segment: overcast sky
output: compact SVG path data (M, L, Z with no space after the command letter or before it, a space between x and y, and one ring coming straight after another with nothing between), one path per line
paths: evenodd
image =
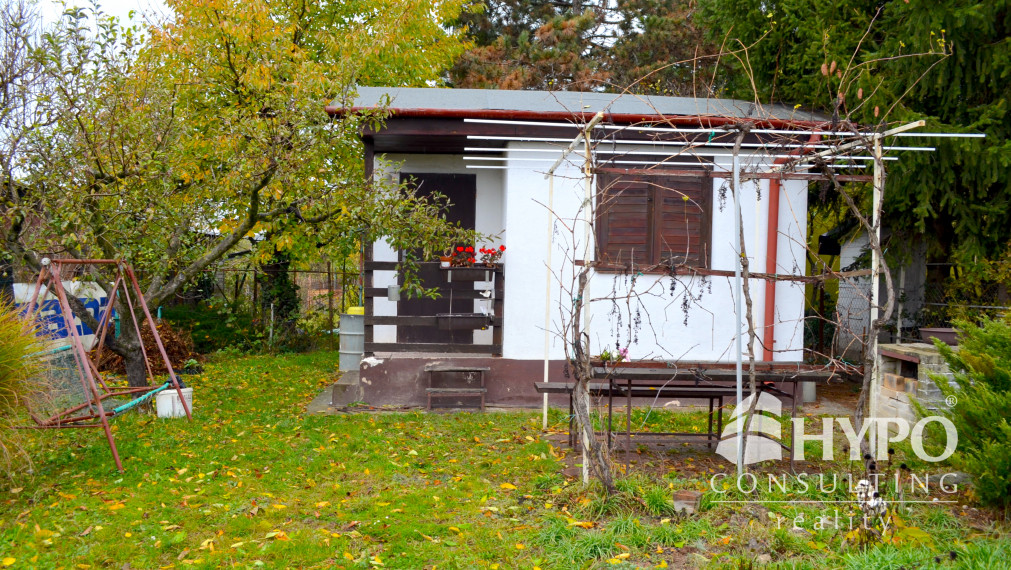
M117 17L123 25L133 23L142 24L146 17L154 16L157 20L159 14L164 15L170 12L162 0L99 0L98 4L106 14ZM61 3L54 0L40 0L39 4L42 9L43 16L46 22L53 22L58 18L62 10ZM68 5L90 8L91 4L88 0L67 0ZM135 12L133 19L129 17L131 10Z

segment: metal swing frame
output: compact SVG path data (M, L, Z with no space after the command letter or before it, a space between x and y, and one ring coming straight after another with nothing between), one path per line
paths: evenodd
M188 420L192 421L191 411L182 393L183 383L177 378L131 266L121 260L91 259L44 259L26 314L29 319L37 319L36 311L41 309L39 298L42 287L46 287L46 295L54 294L58 300L86 402L66 409L46 419L30 414L36 425L28 427L35 429L86 428L103 428L117 468L120 472L124 471L112 431L108 420L152 397L157 393L174 387ZM142 311L144 320L149 327L158 350L168 372L169 380L160 386L133 387L110 389L99 372L97 363L102 353L105 337L111 324L112 306L122 285L123 298L139 340L142 324L138 318L131 292L136 296L136 304ZM102 315L96 332L98 343L93 359L86 351L74 320L74 316L62 280L64 267L82 265L114 265L118 271L109 296L109 305ZM107 411L103 403L106 399L130 396L132 401ZM141 342L141 349L147 371L148 382L155 379L146 349Z

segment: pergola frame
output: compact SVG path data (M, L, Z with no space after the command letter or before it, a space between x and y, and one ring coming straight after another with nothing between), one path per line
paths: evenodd
M884 190L884 161L899 158L883 156L886 151L935 151L934 147L883 146L885 137L960 138L982 138L982 134L907 132L925 126L925 121L916 121L880 132L841 131L834 129L800 129L754 128L746 122L723 124L709 128L676 128L647 125L622 125L602 124L606 114L599 112L585 124L467 118L464 122L578 128L579 132L566 147L542 151L522 149L527 152L561 152L547 170L549 223L547 231L546 258L549 270L546 283L544 381L548 381L551 297L551 242L555 171L582 143L584 154L583 170L586 188L585 202L581 209L586 230L585 242L589 248L593 224L592 177L599 172L672 176L708 176L731 179L733 188L735 235L740 236L740 183L744 180L829 180L825 174L796 172L810 162L847 162L850 167L855 160L872 161L873 175L843 174L831 177L840 182L873 182L873 210L870 223L880 243L881 222L879 212ZM693 158L727 156L725 146L733 146L731 172L687 170L677 171L642 168L632 169L594 168L596 148L593 135L596 129L621 132L625 131L688 135L710 134L707 141L699 141L689 137L679 141L607 140L619 144L681 147L680 151L662 158ZM743 399L743 358L742 263L738 262L734 270L735 313L738 317L735 357L737 402ZM745 133L752 135L805 135L822 140L819 144L795 144L769 145L740 142ZM879 314L878 295L882 264L878 250L872 247L870 313L871 329ZM874 356L867 416L874 419L878 412L878 399L874 394L880 384L880 359L876 353L877 338L868 338ZM757 155L784 160L763 172L741 172L741 147L746 146L749 156ZM502 160L504 165L468 165L467 168L506 169L513 161L551 160L508 157L464 156L464 160ZM522 142L562 142L566 139L536 137L472 136L468 139ZM743 473L743 425L738 424L737 473ZM752 273L752 278L803 281L807 277ZM725 135L737 135L737 144L713 140ZM468 148L472 152L506 152L511 149ZM543 426L547 425L548 402L546 393L543 400ZM777 155L762 151L790 149L791 154ZM663 153L638 152L657 157ZM584 476L587 458L584 444ZM659 116L654 124L663 124L663 119ZM661 162L656 165L661 168L669 163ZM744 415L739 415L737 422L743 422ZM870 155L853 154L866 152L869 147ZM740 256L739 243L735 248Z

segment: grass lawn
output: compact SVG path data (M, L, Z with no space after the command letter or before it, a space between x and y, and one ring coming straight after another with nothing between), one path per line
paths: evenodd
M619 494L606 499L561 472L574 463L563 444L541 431L537 412L447 413L361 413L332 416L304 416L304 406L334 379L337 354L321 352L307 355L218 357L207 364L203 375L186 378L194 388L194 423L133 413L113 420L126 474L117 473L100 430L19 431L34 460L33 474L17 474L0 493L0 565L21 568L297 567L480 568L682 567L708 560L715 565L746 567L765 553L778 568L924 568L936 565L955 568L992 568L1011 558L1005 527L986 514L956 506L918 505L902 513L903 525L924 531L903 533L893 546L841 547L847 529L815 528L811 523L825 506L739 505L718 502L736 494L706 492L699 515L680 517L672 511L671 494L676 489L707 490L713 455L700 452L635 454L630 476L621 478ZM699 422L699 416L657 411L634 419L670 426ZM807 515L800 531L778 520ZM770 500L791 495L776 488L756 495ZM563 416L551 414L556 432L565 426Z

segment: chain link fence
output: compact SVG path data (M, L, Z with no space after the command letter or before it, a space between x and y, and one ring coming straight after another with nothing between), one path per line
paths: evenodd
M1011 301L1008 284L997 282L985 282L968 285L956 277L952 264L928 263L928 272L934 276L924 284L922 296L923 300L922 307L915 317L918 327L950 327L953 320L958 319L978 320L984 317L1000 319L1011 312Z
M294 286L297 298L297 314L290 315L302 321L311 320L315 330L335 331L339 322L339 315L346 312L349 307L361 305L362 301L360 276L357 268L344 264L337 268L331 263L325 263L302 269L289 269L288 278ZM178 303L191 303L210 300L220 301L235 310L249 312L253 319L267 332L275 327L270 303L263 298L263 289L266 277L263 271L255 267L243 268L218 268L204 271L183 291L175 296Z

